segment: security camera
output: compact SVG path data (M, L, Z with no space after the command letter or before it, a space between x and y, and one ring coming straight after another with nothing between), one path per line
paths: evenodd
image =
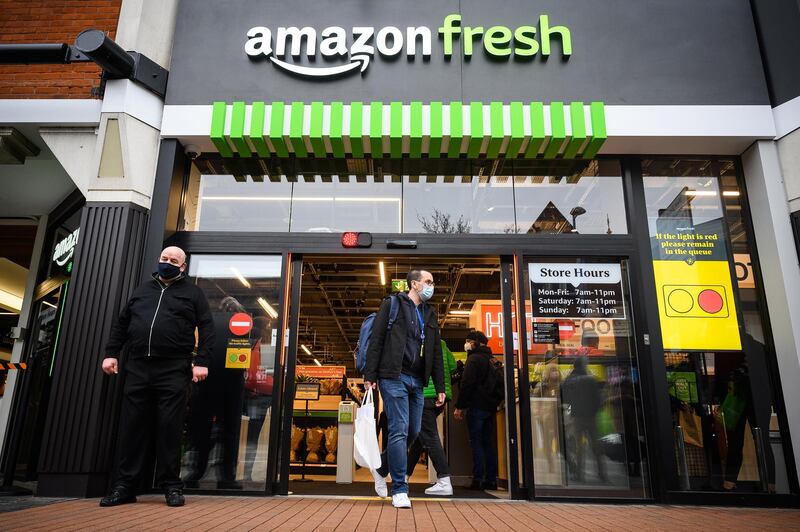
M193 160L197 159L201 155L201 150L197 145L189 144L184 147L184 152L186 156Z

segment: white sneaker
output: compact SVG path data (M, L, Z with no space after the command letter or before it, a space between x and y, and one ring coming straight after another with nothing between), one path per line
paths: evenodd
M374 480L374 488L376 493L379 497L386 498L388 495L388 491L387 484L384 478L380 476L378 472L373 470L372 472Z
M396 494L392 496L392 503L393 507L398 508L411 508L411 502L408 497L407 493L399 493L401 494Z
M445 477L438 480L436 484L425 490L425 493L429 495L452 496L453 494L453 490L451 482L449 477Z

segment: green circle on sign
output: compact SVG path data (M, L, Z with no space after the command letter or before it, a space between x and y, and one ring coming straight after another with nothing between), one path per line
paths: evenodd
M236 362L238 357L234 354L232 354L231 356L230 354L229 360L232 362Z

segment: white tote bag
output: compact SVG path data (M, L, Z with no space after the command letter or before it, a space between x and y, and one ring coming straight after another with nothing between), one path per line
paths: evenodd
M378 469L381 464L381 455L378 443L375 420L375 409L372 388L365 393L361 406L357 409L355 425L354 440L354 459L359 466L374 470Z

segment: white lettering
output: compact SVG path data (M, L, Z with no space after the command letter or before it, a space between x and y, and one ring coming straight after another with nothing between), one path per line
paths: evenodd
M422 37L422 55L428 58L431 54L431 44L432 40L430 27L408 27L406 39L407 56L416 56L416 43L417 37Z
M337 55L342 56L346 56L348 52L346 42L346 33L343 27L332 26L324 29L321 33L322 40L320 44L320 51L322 55L328 57Z
M245 46L245 51L247 55L252 57L260 55L268 56L272 54L271 37L271 30L265 27L253 27L247 33L248 40Z
M378 50L382 55L391 56L398 54L403 49L403 34L399 28L390 26L383 28L377 33L376 44ZM391 46L389 43L389 37L391 37Z
M374 46L368 45L374 34L374 27L353 27L353 33L356 38L354 43L350 51L351 55L363 54L374 55Z
M279 27L277 31L276 38L275 55L281 57L285 56L287 43L287 39L291 38L291 56L296 57L301 55L303 37L306 41L306 50L305 55L309 57L316 55L316 29L309 27L298 28L296 27Z

